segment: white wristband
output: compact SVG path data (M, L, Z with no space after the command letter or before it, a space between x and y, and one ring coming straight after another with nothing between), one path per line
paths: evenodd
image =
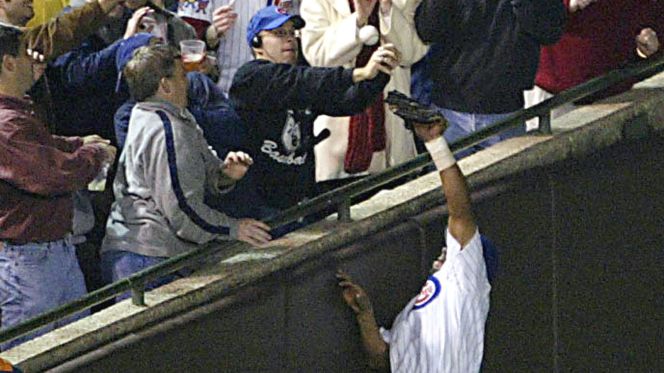
M438 138L427 142L426 141L425 146L431 156L438 171L442 171L450 167L456 163L454 156L450 150L446 140L442 136Z

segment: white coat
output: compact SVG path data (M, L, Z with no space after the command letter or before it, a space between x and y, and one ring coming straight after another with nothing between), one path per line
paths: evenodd
M330 67L342 66L348 68L355 67L355 60L363 45L359 38L355 14L351 14L348 0L302 0L300 13L306 22L302 35L302 45L304 56L311 65ZM410 67L427 53L427 48L416 34L413 18L415 8L413 1L408 1L406 6L403 0L394 2L388 15L384 16L379 12L381 37L382 43L392 43L401 53L400 66L393 71L392 77L385 90L385 94L394 89L406 94L410 95ZM315 149L316 163L316 180L321 181L344 178L350 175L344 171L344 161L348 143L350 117L337 117L321 116L315 121L314 128L317 134L326 127L331 133L330 137L317 145ZM406 161L413 158L416 154L413 134L405 128L403 121L386 108L385 122L386 132L386 147L384 151L374 152L368 172L373 173Z

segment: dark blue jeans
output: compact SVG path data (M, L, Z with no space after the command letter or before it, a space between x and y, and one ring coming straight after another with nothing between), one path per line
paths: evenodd
M169 259L166 257L155 257L147 256L127 251L107 251L102 253L101 257L102 263L102 274L106 283L111 283L130 276L140 271ZM180 273L164 276L145 285L145 290L151 290L171 282L183 276ZM127 292L115 298L117 303L118 302L129 297L131 293Z

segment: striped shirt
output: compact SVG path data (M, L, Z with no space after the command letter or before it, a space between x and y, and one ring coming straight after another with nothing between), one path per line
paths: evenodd
M395 320L391 330L381 329L382 337L390 346L390 361L392 372L429 372L433 373L448 372L479 372L483 354L484 329L489 309L489 293L491 288L488 281L480 236L478 231L463 250L455 239L447 232L447 258L441 269L428 279L419 296L413 298Z

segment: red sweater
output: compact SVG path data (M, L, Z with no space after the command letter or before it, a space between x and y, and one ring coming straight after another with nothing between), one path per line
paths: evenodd
M81 139L77 137L64 138L49 134L45 125L34 116L31 103L26 100L0 95L0 240L10 240L20 243L50 241L63 238L72 229L72 192L84 188L98 174L104 159L104 150L98 145L83 145Z
M540 63L536 77L536 85L549 92L555 94L617 68L629 61L637 59L635 38L643 28L649 27L656 31L661 44L660 48L664 48L664 1L658 0L598 0L581 10L570 13L563 36L557 44L541 48ZM618 87L620 91L628 90L632 85ZM570 0L562 0L568 10ZM612 94L619 93L612 89Z

